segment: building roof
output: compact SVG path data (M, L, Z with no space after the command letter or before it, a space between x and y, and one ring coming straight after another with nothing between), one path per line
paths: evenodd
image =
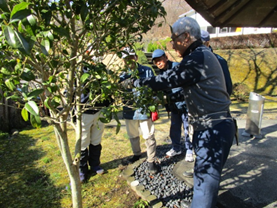
M277 0L185 0L192 8L203 16L212 26L217 27L277 27Z

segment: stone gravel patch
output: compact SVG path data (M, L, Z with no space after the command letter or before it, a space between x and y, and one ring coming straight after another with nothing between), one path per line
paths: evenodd
M152 207L182 208L182 202L192 201L192 191L191 186L187 185L183 180L181 180L173 174L173 170L177 163L183 160L185 156L185 148L182 154L174 157L166 157L165 154L171 147L171 145L163 145L161 146L157 146L156 163L159 165L160 169L159 173L155 174L150 174L147 169L148 165L145 158L131 165L126 168L124 173L127 180L129 184L137 184L133 188L139 196L148 201Z

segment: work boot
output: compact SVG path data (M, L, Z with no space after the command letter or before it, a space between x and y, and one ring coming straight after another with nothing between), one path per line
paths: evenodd
M101 144L95 145L90 144L89 147L89 161L90 169L91 171L97 173L95 174L100 174L100 175L104 173L104 169L100 166L100 158L101 154L102 146Z
M90 144L89 147L89 157L88 159L90 167L96 167L100 165L100 159L102 147L101 144L95 145Z
M81 182L85 182L87 180L88 176L88 163L87 165L88 159L88 150L86 149L82 151L81 152L80 161L79 168L79 172L80 180Z
M96 167L91 167L91 170L95 172L96 174L101 175L104 173L104 169L100 166L94 166Z
M155 174L159 172L159 167L154 163L156 162L148 162L148 170L151 174Z

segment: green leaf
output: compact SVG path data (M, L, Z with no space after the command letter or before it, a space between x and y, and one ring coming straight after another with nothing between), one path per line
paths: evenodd
M116 132L116 134L118 134L120 130L121 126L121 123L119 123L121 122L117 123Z
M56 77L55 76L51 76L48 78L50 84L51 83L55 83L56 81Z
M30 10L26 9L22 10L21 10L15 13L12 17L10 23L17 22L24 19L25 18L31 14Z
M86 80L90 75L88 73L84 73L81 77L81 83L84 83Z
M24 121L28 121L29 117L28 116L28 112L24 107L21 111L22 119L23 117Z
M109 123L110 121L110 119L108 118L100 117L99 120L103 123Z
M36 38L35 33L35 29L30 26L31 25L26 25L25 28L26 33L27 32L31 39L32 40L35 42L37 41Z
M20 76L20 78L26 81L36 80L35 79L35 75L29 70L27 70L23 72Z
M30 45L24 38L21 34L16 31L14 31L11 27L7 26L4 26L4 31L5 37L7 41L10 46L16 49L20 49L29 54L31 49Z
M49 110L50 108L50 107L48 103L50 99L48 96L44 101L44 106L46 106Z
M30 117L30 121L32 126L38 128L42 127L41 126L41 120L39 116L36 116L31 114Z
M121 124L118 118L117 113L114 113L114 117L117 122L116 133L117 135L119 133L121 126Z
M43 10L42 9L41 14L42 19L44 19L45 24L48 25L50 24L52 16L52 14L51 10Z
M17 95L12 95L8 97L6 97L6 100L11 99L16 101L20 99L21 99L21 97Z
M22 21L21 20L18 24L18 31L22 33L26 30L25 29Z
M34 101L28 101L28 103L25 103L25 107L28 112L33 115L38 116L39 114L39 109L37 105Z
M42 40L41 44L41 48L43 53L48 56L49 54L48 53L50 49L50 44L49 40L45 39L46 40Z
M58 90L58 86L54 85L56 86L47 87L48 91L52 93L56 92Z
M112 85L111 84L107 84L104 86L108 89L111 89Z
M105 39L108 44L111 40L112 40L110 35L105 38Z
M18 77L14 77L13 80L13 81L15 85L19 85L20 83L20 81Z
M28 94L28 97L31 97L36 98L45 91L43 90L45 89L37 89Z
M17 45L16 40L17 40L14 32L12 28L8 26L4 26L3 28L6 40L7 40L8 44L14 48L17 48Z
M151 106L149 106L149 110L152 112L155 112L156 111L156 107L153 105Z
M8 6L7 5L7 1L5 0L0 0L0 8L5 12L9 12Z
M25 2L21 2L21 3L14 6L10 15L10 18L11 20L13 16L18 12L22 10L23 10L27 9L30 3Z
M50 32L52 31L45 31L44 33L43 31L43 36L47 38L51 41L55 40L54 39L54 37L52 33Z
M51 60L51 64L53 67L57 67L59 63L59 61L55 60ZM64 76L64 74L60 73L59 75L61 78L61 74L63 78Z
M36 19L33 15L29 15L27 18L28 21L31 26L35 26L36 24Z
M54 97L51 101L51 105L55 108L59 106L61 101L61 99L57 97Z
M60 36L64 36L69 39L70 37L68 28L54 28L54 32L58 34Z
M65 55L69 55L70 54L66 51L68 50L64 50L62 51ZM64 63L66 64L64 65L69 67L70 65L70 63Z
M11 72L7 69L3 67L1 69L1 73L7 75L11 75Z
M37 30L36 23L36 19L33 15L29 15L29 16L26 17L28 18L25 18L18 23L18 30L20 33L24 33L27 32L29 37L30 37L30 39L36 42L37 41L36 38L37 38L35 34L36 34L36 28Z
M86 20L88 13L88 9L86 5L84 5L86 4L82 5L81 12L81 18L83 22Z
M13 91L16 87L15 86L13 82L11 82L13 81L9 79L5 81L5 84L9 89Z
M24 101L27 101L28 99L27 94L24 92L22 92L22 96Z
M101 79L101 76L97 74L98 75L95 75L96 80L97 79Z

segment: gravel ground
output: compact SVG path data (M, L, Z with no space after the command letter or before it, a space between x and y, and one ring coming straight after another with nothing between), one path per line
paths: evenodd
M145 189L150 191L152 195L155 195L163 204L163 206L170 208L179 208L183 207L181 202L189 201L189 203L192 199L192 189L185 184L185 183L174 176L172 172L175 164L184 158L184 154L173 157L166 157L165 154L172 147L170 145L157 146L156 163L160 168L160 172L156 174L150 174L147 170L148 166L146 161L142 163L137 167L134 168L135 178L140 184L144 186ZM185 149L182 150L185 152Z
M176 178L172 172L174 167L176 163L184 159L186 150L182 144L183 150L182 148L183 154L173 157L166 157L165 153L170 150L171 146L169 141L163 140L169 144L165 145L157 146L156 161L160 168L160 172L155 175L148 173L147 168L147 163L146 161L142 163L137 167L134 168L135 178L145 189L150 191L152 195L155 195L163 204L163 206L170 208L183 208L182 202L191 202L193 193L193 190L188 186L183 181ZM232 111L232 116L238 120L247 119L247 112ZM275 113L265 111L263 115L263 119L276 119L277 117ZM165 139L164 131L162 134Z

